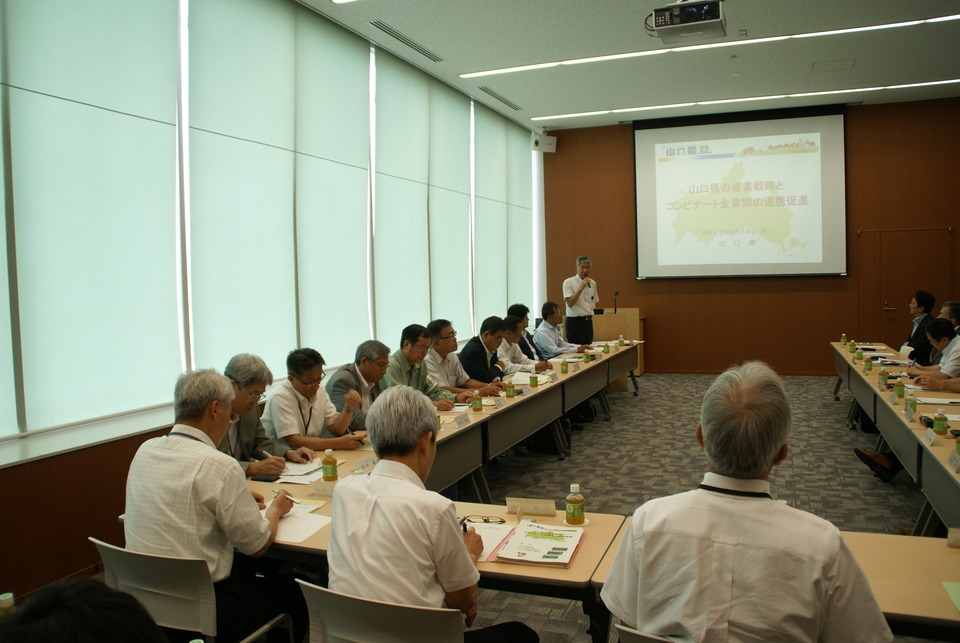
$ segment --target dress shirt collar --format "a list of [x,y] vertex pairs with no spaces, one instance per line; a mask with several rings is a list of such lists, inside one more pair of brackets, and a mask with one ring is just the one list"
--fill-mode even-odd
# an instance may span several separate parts
[[427,357],[437,364],[441,364],[447,362],[451,359],[457,359],[455,353],[451,352],[441,358],[439,352],[435,350],[435,348],[431,346],[428,350],[428,355]]
[[727,489],[737,491],[770,494],[770,484],[768,480],[754,479],[741,479],[733,478],[710,472],[705,472],[703,479],[702,484],[723,489]]
[[360,394],[363,395],[367,393],[374,385],[374,384],[367,381],[363,375],[354,363],[351,367],[356,376],[356,380],[361,388]]
[[172,429],[168,437],[172,437],[172,439],[183,440],[183,437],[174,436],[173,434],[177,433],[188,436],[209,446],[214,449],[218,448],[213,443],[211,438],[202,430],[183,424],[175,424]]
[[557,327],[554,326],[545,320],[544,320],[540,323],[545,326],[545,330],[550,331],[557,332]]
[[417,486],[422,489],[426,489],[423,482],[412,469],[405,464],[397,461],[385,459],[381,459],[375,466],[370,475],[391,478],[404,481]]

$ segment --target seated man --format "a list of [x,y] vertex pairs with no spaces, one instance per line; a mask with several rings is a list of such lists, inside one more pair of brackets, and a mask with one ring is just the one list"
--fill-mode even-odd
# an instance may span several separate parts
[[483,382],[500,382],[504,374],[505,363],[498,358],[497,352],[502,342],[506,327],[502,319],[495,316],[487,317],[482,323],[479,334],[469,340],[461,350],[458,356],[459,361],[466,372],[475,380]]
[[324,376],[323,367],[325,362],[320,353],[311,348],[302,348],[291,351],[286,360],[288,379],[273,389],[267,400],[261,420],[268,435],[278,447],[298,449],[304,447],[317,451],[328,449],[353,450],[360,445],[363,437],[346,433],[354,412],[361,404],[360,396],[354,391],[344,395],[344,407],[339,413],[320,384]]
[[[960,338],[955,333],[952,322],[948,319],[938,318],[926,325],[926,335],[932,347],[941,353],[940,363],[928,366],[914,366],[907,369],[908,374],[916,377],[914,382],[926,389],[946,390],[957,391],[960,387],[955,383],[960,381]],[[885,482],[891,481],[898,472],[904,468],[902,463],[892,451],[883,446],[877,453],[859,447],[854,449],[856,456],[873,471],[876,476]]]
[[957,350],[960,343],[952,322],[948,319],[938,318],[931,321],[926,327],[926,336],[931,346],[941,354],[940,363],[927,366],[915,365],[908,368],[907,373],[913,377],[930,376],[934,382],[939,379],[947,379],[960,376],[960,350]]
[[611,612],[625,623],[644,632],[694,641],[893,641],[892,636],[869,585],[839,530],[826,520],[771,499],[769,478],[772,469],[787,457],[792,415],[781,381],[770,368],[760,362],[746,362],[719,375],[704,395],[696,438],[706,457],[708,469],[698,489],[646,502],[631,517],[600,597]]
[[913,360],[919,365],[926,366],[930,364],[931,345],[926,335],[926,327],[934,318],[929,314],[935,307],[935,298],[931,293],[918,289],[913,299],[909,302],[908,309],[913,318],[913,324],[911,332],[900,352],[908,352]]
[[389,386],[389,379],[384,380],[389,362],[389,348],[381,342],[374,340],[367,340],[359,345],[355,354],[355,362],[338,369],[327,381],[326,388],[331,401],[336,409],[341,410],[345,408],[345,398],[352,390],[360,395],[361,405],[354,412],[348,428],[349,432],[365,430],[365,418],[370,406],[384,389]]
[[583,353],[590,345],[577,345],[566,342],[560,337],[559,326],[562,320],[558,304],[548,300],[543,306],[541,311],[543,318],[534,335],[534,343],[543,359],[548,359],[566,353]]
[[533,336],[526,330],[529,326],[529,308],[523,304],[512,304],[507,311],[507,316],[513,316],[521,319],[522,329],[518,343],[521,351],[528,359],[543,361],[548,358],[540,354],[533,342]]
[[428,396],[438,411],[453,410],[454,401],[467,403],[472,397],[472,392],[453,393],[444,389],[430,377],[423,362],[431,346],[431,335],[425,327],[417,324],[412,324],[403,329],[401,337],[401,348],[391,356],[387,371],[391,385],[406,385]]
[[234,392],[231,422],[224,440],[219,443],[218,450],[236,459],[247,476],[266,474],[279,474],[285,467],[285,458],[295,462],[308,462],[314,458],[314,452],[308,448],[292,449],[277,446],[267,437],[260,419],[259,403],[273,379],[271,371],[260,357],[246,353],[233,356],[225,368],[224,375],[231,380]]
[[294,506],[286,491],[280,491],[261,518],[260,510],[264,505],[263,496],[249,491],[245,479],[235,460],[216,449],[229,427],[234,393],[229,380],[211,369],[181,374],[173,391],[176,423],[168,435],[144,441],[133,458],[127,478],[124,529],[127,549],[135,552],[206,560],[215,587],[218,637],[228,641],[243,638],[280,611],[292,615],[300,641],[307,628],[306,611],[299,589],[291,576],[275,575],[256,577],[247,557],[257,558],[264,554],[276,537],[279,519]]
[[[483,549],[483,542],[473,528],[461,532],[453,502],[423,487],[436,457],[437,426],[435,412],[426,396],[406,386],[393,386],[382,394],[372,406],[367,418],[369,436],[379,461],[369,476],[348,476],[339,482],[334,491],[330,543],[328,551],[329,587],[332,591],[377,601],[433,608],[444,606],[462,611],[469,627],[477,614],[478,573],[474,562]],[[536,633],[520,623],[508,623],[465,634],[465,640],[538,641]]]
[[428,323],[427,330],[432,339],[432,346],[428,351],[424,361],[429,377],[445,390],[455,394],[468,393],[472,398],[472,392],[477,389],[482,396],[497,396],[502,388],[492,381],[496,378],[485,379],[476,378],[469,374],[456,354],[457,346],[457,334],[448,320],[439,319]]
[[529,357],[521,350],[520,343],[524,329],[522,319],[508,314],[504,319],[505,330],[503,340],[497,352],[500,361],[504,363],[504,374],[511,374],[521,371],[533,372],[551,369],[552,365],[546,361],[538,361]]

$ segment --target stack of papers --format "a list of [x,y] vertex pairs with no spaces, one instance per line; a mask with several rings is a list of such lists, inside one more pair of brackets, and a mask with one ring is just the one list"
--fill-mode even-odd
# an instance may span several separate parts
[[549,526],[529,520],[523,520],[517,526],[514,532],[506,541],[495,555],[497,561],[557,567],[568,567],[584,536],[584,531],[581,527]]
[[[302,542],[331,522],[331,517],[310,513],[314,510],[319,508],[323,504],[303,504],[295,504],[291,510],[281,518],[278,524],[278,530],[276,540],[284,542]],[[261,509],[260,514],[265,517],[266,509]]]

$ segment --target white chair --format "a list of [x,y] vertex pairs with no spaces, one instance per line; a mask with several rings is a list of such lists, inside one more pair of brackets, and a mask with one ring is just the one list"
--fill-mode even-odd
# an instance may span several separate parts
[[[209,641],[214,641],[217,633],[216,616],[216,601],[213,583],[205,560],[161,556],[132,552],[90,537],[89,540],[95,544],[104,563],[104,580],[109,587],[132,595],[137,598],[158,625],[175,629],[199,632]],[[244,639],[241,643],[252,641],[277,625],[287,627],[289,639],[293,643],[292,619],[286,614],[279,614]]]
[[463,642],[463,616],[458,610],[443,608],[427,608],[374,601],[340,594],[298,579],[308,608],[310,625],[309,634],[309,643],[385,643],[417,641],[421,643]]
[[661,642],[671,643],[672,639],[648,633],[643,633],[619,624],[615,624],[618,631],[620,643],[663,643]]

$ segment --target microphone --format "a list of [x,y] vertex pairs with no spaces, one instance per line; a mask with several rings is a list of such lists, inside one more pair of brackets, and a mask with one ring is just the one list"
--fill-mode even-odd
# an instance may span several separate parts
[[617,297],[619,293],[616,289],[614,292],[614,314],[618,313],[617,312]]

